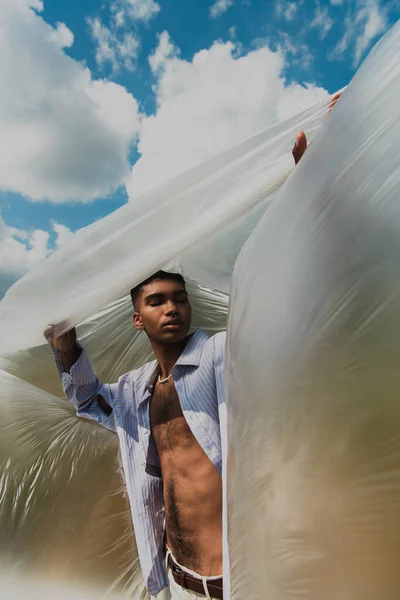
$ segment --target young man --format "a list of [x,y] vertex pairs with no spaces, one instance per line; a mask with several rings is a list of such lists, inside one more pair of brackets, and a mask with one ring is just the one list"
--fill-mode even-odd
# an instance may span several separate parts
[[121,377],[116,384],[104,385],[96,377],[85,351],[76,340],[75,328],[56,339],[50,339],[67,399],[75,405],[78,416],[94,420],[118,433],[123,465],[141,566],[148,590],[152,596],[157,596],[166,587],[170,591],[163,594],[168,598],[191,598],[196,595],[222,599],[222,463],[219,407],[224,403],[223,386],[224,332],[209,338],[200,330],[188,336],[191,322],[191,306],[182,276],[160,271],[132,290],[131,295],[135,311],[133,317],[135,327],[147,333],[157,360]]
[[[134,308],[133,322],[136,328],[147,333],[157,360],[123,376],[114,384],[102,384],[94,373],[85,351],[76,340],[75,328],[56,339],[52,338],[50,329],[46,336],[51,342],[67,399],[75,405],[78,415],[94,420],[118,434],[124,471],[141,566],[149,594],[168,599],[189,599],[197,596],[221,600],[223,596],[222,565],[222,458],[221,438],[224,434],[224,400],[223,379],[225,340],[224,332],[209,338],[200,330],[188,336],[191,322],[191,308],[184,280],[180,275],[160,271],[130,291]],[[297,165],[307,146],[305,133],[299,132],[292,155]]]

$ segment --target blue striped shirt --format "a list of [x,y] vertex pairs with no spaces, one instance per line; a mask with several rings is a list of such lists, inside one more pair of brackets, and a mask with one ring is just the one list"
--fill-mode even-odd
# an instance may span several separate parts
[[[122,461],[131,510],[140,563],[149,593],[155,596],[168,585],[163,556],[163,545],[165,526],[165,517],[162,482],[159,458],[150,429],[149,406],[152,393],[159,371],[157,360],[122,376],[116,384],[102,384],[94,373],[86,353],[83,349],[80,357],[68,373],[64,371],[59,354],[55,350],[55,356],[66,398],[76,406],[78,416],[91,419],[117,433],[119,437]],[[205,453],[222,476],[222,450],[221,438],[226,434],[226,414],[223,383],[223,376],[226,335],[223,331],[210,338],[201,330],[197,330],[190,338],[186,347],[172,370],[174,382],[184,416],[193,434]],[[103,396],[113,411],[108,416],[100,407],[97,401],[97,395]]]

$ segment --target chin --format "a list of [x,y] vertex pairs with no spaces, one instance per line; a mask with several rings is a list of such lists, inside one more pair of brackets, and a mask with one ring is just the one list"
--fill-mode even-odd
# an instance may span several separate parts
[[188,328],[184,327],[178,331],[161,331],[160,334],[160,340],[161,340],[165,343],[175,343],[183,341],[187,336],[188,334]]

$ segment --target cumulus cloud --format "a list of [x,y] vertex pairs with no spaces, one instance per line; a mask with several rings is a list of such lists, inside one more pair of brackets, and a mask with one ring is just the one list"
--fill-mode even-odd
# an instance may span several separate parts
[[149,57],[149,64],[152,72],[155,74],[159,73],[163,68],[166,62],[166,60],[179,55],[179,49],[177,49],[171,41],[170,37],[167,31],[163,31],[158,37],[159,42],[157,47],[153,53]]
[[121,184],[129,172],[128,151],[138,132],[140,117],[136,100],[122,86],[104,81],[94,81],[88,69],[65,54],[63,49],[73,44],[73,35],[66,26],[59,24],[54,28],[48,25],[38,13],[44,6],[37,0],[3,0],[0,33],[2,44],[0,61],[0,189],[17,192],[36,200],[48,199],[55,202],[71,200],[86,201],[108,194]]
[[[52,251],[50,243],[50,233],[40,229],[35,229],[28,231],[8,226],[0,214],[0,299],[4,294],[7,288],[20,277],[28,271],[36,264],[46,258]],[[56,235],[55,243],[55,247],[59,247],[65,243],[73,236],[73,232],[64,225],[54,222],[51,227]]]
[[178,49],[174,47],[166,32],[163,38],[166,51],[152,54],[161,57],[152,61],[158,77],[155,88],[157,103],[156,114],[143,119],[140,129],[138,149],[141,156],[134,166],[126,185],[131,198],[161,182],[193,166],[275,122],[301,110],[328,96],[328,91],[310,84],[305,86],[297,84],[286,87],[284,76],[285,54],[281,49],[273,53],[266,45],[244,55],[238,55],[238,47],[231,41],[226,43],[216,42],[209,48],[196,53],[190,62],[180,58]]
[[74,36],[70,29],[63,23],[57,23],[56,28],[51,30],[49,34],[49,39],[57,45],[62,48],[69,48],[73,46],[74,40]]
[[74,233],[67,227],[65,225],[54,222],[52,223],[53,229],[56,234],[56,240],[55,244],[58,249],[60,247],[72,239]]
[[234,1],[235,0],[216,0],[215,3],[210,6],[209,10],[209,14],[210,18],[214,19],[219,17],[224,13],[233,5]]

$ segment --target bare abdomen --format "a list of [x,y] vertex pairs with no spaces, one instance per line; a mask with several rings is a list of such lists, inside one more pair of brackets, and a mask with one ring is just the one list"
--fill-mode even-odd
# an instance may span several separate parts
[[221,477],[192,434],[184,418],[180,417],[153,431],[160,458],[163,481],[166,520],[167,542],[177,561],[184,566],[205,576],[222,575],[222,482]]

